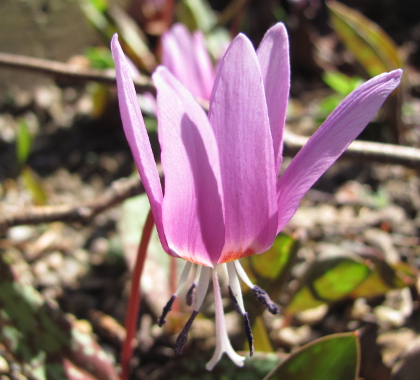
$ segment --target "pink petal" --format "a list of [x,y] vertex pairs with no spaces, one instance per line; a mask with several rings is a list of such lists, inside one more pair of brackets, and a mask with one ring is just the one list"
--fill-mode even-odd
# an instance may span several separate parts
[[118,36],[115,34],[111,42],[111,47],[116,69],[117,83],[120,112],[124,130],[127,139],[142,181],[149,199],[160,240],[165,251],[169,251],[162,225],[162,199],[163,197],[161,184],[150,143],[139,106],[137,97],[132,80],[131,73],[124,54],[118,41]]
[[277,221],[276,188],[276,178],[273,148],[260,68],[253,46],[244,35],[238,35],[231,44],[219,67],[210,104],[209,119],[214,130],[219,150],[223,192],[223,198],[226,234],[226,241],[219,263],[226,262],[255,253],[262,252],[272,245],[276,233]]
[[206,100],[210,99],[215,78],[215,71],[208,52],[206,46],[204,35],[199,31],[195,31],[193,35],[194,47],[196,55],[196,61],[197,71],[199,74],[199,78],[201,85],[202,93],[201,97]]
[[289,48],[288,38],[286,29],[283,23],[278,23],[267,31],[257,50],[257,54],[262,73],[269,117],[275,157],[276,163],[276,173],[279,174],[282,160],[283,140],[283,133],[286,116],[290,85]]
[[[212,64],[204,45],[204,38],[193,37],[185,25],[177,23],[173,25],[171,29],[162,36],[162,62],[177,79],[195,96],[208,100],[210,95],[212,83],[214,79],[214,73],[209,79],[208,69],[207,65]],[[208,87],[211,80],[210,89]],[[207,61],[204,57],[207,56]]]
[[278,181],[278,199],[279,221],[278,230],[279,232],[295,213],[302,197],[318,179],[335,161],[361,132],[373,117],[391,92],[398,86],[402,73],[401,69],[379,75],[363,84],[344,99],[299,152]]
[[220,256],[224,242],[224,227],[221,198],[219,194],[220,180],[219,157],[215,137],[205,113],[192,96],[165,67],[159,67],[153,76],[154,81],[158,91],[158,122],[159,138],[162,151],[162,164],[165,176],[165,193],[163,203],[163,222],[166,236],[170,249],[180,257],[193,262],[209,266],[215,266]]

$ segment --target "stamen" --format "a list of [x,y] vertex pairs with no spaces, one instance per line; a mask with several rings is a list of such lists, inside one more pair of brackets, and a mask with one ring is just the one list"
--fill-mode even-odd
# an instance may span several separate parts
[[166,323],[166,319],[165,318],[171,309],[174,302],[179,293],[184,289],[187,282],[189,273],[192,265],[192,263],[187,261],[182,271],[177,290],[175,292],[164,307],[161,315],[158,319],[158,326],[161,327]]
[[197,287],[195,282],[194,282],[189,289],[186,295],[186,302],[188,306],[192,306],[192,305],[194,302],[196,294],[196,287]]
[[245,312],[243,316],[244,318],[244,330],[248,343],[250,351],[250,356],[252,357],[254,353],[254,343],[252,331],[251,326],[248,315],[249,314]]
[[242,312],[240,308],[237,300],[233,293],[230,285],[228,285],[228,289],[229,295],[230,298],[234,309],[238,314],[242,315]]
[[171,308],[176,298],[175,294],[174,296],[173,294],[170,299],[164,307],[161,315],[158,319],[158,326],[161,327],[166,323],[166,319],[165,318],[167,314],[171,311]]
[[199,277],[197,289],[197,295],[196,306],[189,319],[181,332],[178,336],[174,348],[176,356],[181,354],[186,343],[188,338],[188,334],[192,324],[195,318],[196,317],[206,295],[209,283],[210,268],[204,266],[199,273]]
[[215,269],[213,269],[213,280],[214,296],[216,316],[216,348],[213,356],[206,366],[207,370],[211,371],[217,363],[222,357],[223,353],[227,353],[231,360],[238,366],[243,366],[243,362],[245,358],[237,354],[233,349],[231,345],[228,337],[225,323],[224,314],[220,289],[217,273]]
[[202,267],[201,270],[199,279],[197,287],[197,291],[196,296],[197,296],[195,310],[199,310],[203,302],[208,289],[209,282],[210,276],[210,272],[211,268],[207,267]]
[[270,313],[274,314],[278,314],[280,311],[279,306],[278,306],[272,301],[268,295],[263,289],[256,285],[254,285],[251,290],[254,295],[257,299]]
[[178,286],[176,292],[173,294],[178,297],[179,293],[183,291],[187,283],[189,274],[192,264],[191,262],[187,261],[185,265],[181,274]]
[[196,291],[197,285],[200,275],[202,266],[201,265],[197,265],[196,273],[194,281],[188,291],[186,295],[186,302],[188,306],[192,306],[196,298]]
[[253,284],[250,280],[246,273],[242,267],[239,261],[240,260],[238,260],[233,261],[233,262],[235,266],[237,273],[242,280],[248,287],[252,289],[254,285]]
[[229,279],[229,293],[236,311],[242,315],[244,319],[243,322],[244,332],[248,342],[250,351],[250,356],[252,356],[254,352],[253,339],[252,331],[249,319],[248,314],[245,310],[243,301],[242,294],[237,272],[235,269],[234,263],[231,262],[227,263],[227,267]]
[[241,279],[250,287],[254,295],[257,299],[269,312],[273,314],[277,314],[280,312],[280,308],[272,301],[268,295],[263,289],[258,286],[253,284],[242,267],[238,260],[233,261],[236,270]]
[[227,262],[227,267],[229,283],[231,289],[234,296],[237,301],[238,305],[240,309],[240,313],[243,314],[245,313],[244,303],[243,302],[242,293],[238,277],[237,272],[233,263],[234,262],[229,262],[228,264]]
[[189,319],[181,332],[178,336],[175,343],[174,350],[176,355],[181,355],[188,338],[188,334],[192,324],[195,318],[198,314],[198,311],[194,310],[191,315]]

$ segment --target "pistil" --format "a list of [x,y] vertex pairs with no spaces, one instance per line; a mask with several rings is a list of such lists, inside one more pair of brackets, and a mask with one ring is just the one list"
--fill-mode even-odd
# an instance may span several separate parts
[[226,327],[219,283],[217,273],[215,269],[213,269],[213,279],[214,297],[215,307],[216,317],[215,315],[216,323],[216,347],[213,356],[206,366],[207,370],[211,371],[221,358],[225,352],[233,362],[238,366],[243,366],[245,358],[237,354],[233,349],[230,343],[227,332]]

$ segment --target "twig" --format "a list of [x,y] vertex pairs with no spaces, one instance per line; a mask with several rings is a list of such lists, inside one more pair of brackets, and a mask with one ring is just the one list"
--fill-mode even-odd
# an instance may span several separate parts
[[[341,157],[368,162],[376,161],[377,162],[403,165],[410,168],[420,170],[420,149],[406,146],[369,142],[356,140],[346,150]],[[305,145],[309,138],[296,135],[286,130],[284,138],[284,154],[288,156],[293,156]]]
[[114,181],[110,187],[101,195],[95,199],[79,205],[61,205],[35,206],[21,210],[5,215],[0,215],[0,232],[4,232],[8,228],[13,226],[22,225],[45,223],[56,221],[73,222],[86,223],[96,215],[117,204],[130,197],[143,193],[144,189],[140,180],[137,176],[136,178],[121,179]]
[[[86,223],[98,214],[130,197],[143,193],[144,189],[139,178],[122,179],[117,180],[101,195],[94,200],[78,205],[63,205],[35,206],[14,212],[7,215],[0,215],[0,233],[13,226],[22,225],[28,225],[58,221]],[[354,141],[341,157],[368,162],[375,162],[397,164],[420,170],[420,149],[402,146],[361,141]],[[284,154],[288,156],[294,156],[305,143],[307,142],[308,138],[292,134],[288,131],[285,136]]]
[[[93,81],[105,84],[112,85],[116,85],[116,77],[114,69],[101,70],[97,69],[82,69],[75,65],[69,64],[62,62],[31,57],[0,52],[0,66],[7,67],[13,69],[31,71],[42,73],[62,78],[72,79],[74,81],[84,82]],[[145,77],[141,77],[134,80],[134,84],[138,92],[150,92],[155,93],[155,88],[149,79]]]
[[[116,79],[114,70],[81,69],[73,65],[60,62],[24,56],[5,53],[0,53],[0,67],[2,66],[17,69],[29,70],[83,81],[95,81],[111,85],[115,85]],[[359,141],[354,141],[342,156],[353,159],[371,160],[386,163],[400,164],[411,168],[420,169],[420,149],[410,147]],[[294,156],[306,142],[307,138],[287,132],[285,135],[285,154]],[[154,93],[156,89],[148,78],[142,77],[133,81],[138,92],[148,91]],[[208,103],[201,100],[200,104],[208,111]],[[238,0],[238,5],[243,3]],[[1,217],[0,219],[0,229],[1,227]]]

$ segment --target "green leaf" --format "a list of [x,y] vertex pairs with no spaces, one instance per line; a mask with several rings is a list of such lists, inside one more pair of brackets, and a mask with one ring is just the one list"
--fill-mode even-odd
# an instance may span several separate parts
[[304,346],[292,354],[270,373],[264,380],[322,380],[353,380],[357,379],[360,358],[358,336],[358,332],[349,332],[351,333],[336,334],[321,338]]
[[211,30],[216,23],[216,17],[212,9],[209,4],[206,0],[183,0],[178,3],[176,10],[176,14],[179,22],[183,23],[192,31],[196,30],[200,30],[205,33]]
[[28,125],[25,119],[21,119],[18,126],[18,130],[16,144],[16,153],[18,162],[21,166],[25,163],[30,153],[31,148],[32,144],[32,137],[29,131]]
[[103,69],[114,68],[114,64],[111,52],[108,48],[102,47],[88,47],[85,51],[85,55],[88,59],[92,68]]
[[255,255],[251,256],[251,263],[252,267],[258,276],[271,280],[279,277],[282,272],[294,257],[296,240],[292,236],[282,233],[278,235],[270,249],[261,255]]
[[348,7],[336,1],[331,1],[326,5],[328,6],[333,27],[348,50],[352,52],[355,57],[365,69],[371,77],[375,76],[381,73],[403,67],[403,64],[398,55],[398,50],[396,45],[393,41],[378,25],[367,18],[359,12]]
[[105,17],[104,13],[108,7],[108,3],[106,1],[96,0],[79,0],[79,4],[82,11],[87,20],[97,29],[105,40],[108,41],[112,38],[113,34],[117,32],[115,26],[111,24],[109,20]]
[[299,288],[285,309],[286,314],[293,315],[298,312],[324,304],[340,300],[350,295],[350,293],[366,279],[371,272],[369,267],[361,260],[357,257],[348,255],[319,256],[309,267]]
[[255,351],[269,353],[274,351],[269,338],[265,324],[261,316],[257,316],[254,324],[252,328],[254,339],[254,347]]
[[349,294],[350,297],[355,298],[363,297],[367,298],[385,294],[388,291],[394,289],[401,289],[407,286],[414,285],[418,274],[418,270],[406,263],[402,262],[390,264],[379,258],[375,257],[369,257],[369,262],[373,268],[369,276]]
[[43,185],[41,181],[37,175],[31,170],[29,166],[25,166],[22,170],[21,175],[22,180],[24,185],[31,193],[33,201],[36,205],[45,205],[48,198]]
[[138,25],[126,12],[116,5],[111,5],[105,12],[106,17],[115,25],[119,36],[119,39],[124,51],[129,57],[135,65],[149,73],[153,72],[157,65],[157,63],[154,56],[147,45],[147,39],[142,30]]
[[99,346],[91,335],[83,333],[77,329],[71,319],[54,304],[46,301],[38,291],[15,276],[5,253],[0,258],[0,339],[8,354],[13,356],[21,365],[23,374],[35,380],[59,380],[66,379],[73,380],[80,379],[79,375],[84,372],[87,376],[105,380],[118,380],[117,375],[106,354]]
[[335,91],[344,96],[347,96],[351,92],[356,89],[359,85],[363,83],[362,79],[356,76],[354,77],[350,77],[340,72],[336,71],[328,71],[323,73],[323,77],[322,78],[325,83]]

